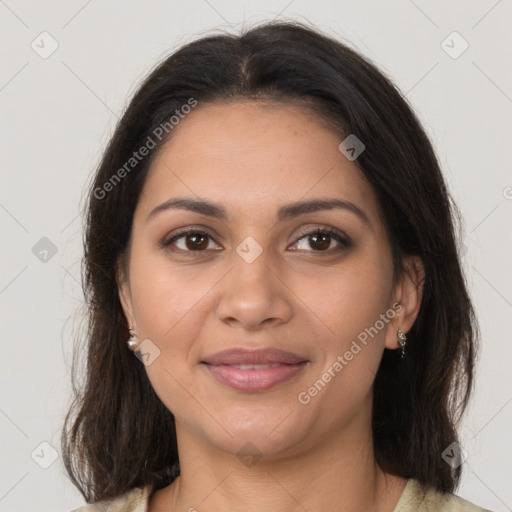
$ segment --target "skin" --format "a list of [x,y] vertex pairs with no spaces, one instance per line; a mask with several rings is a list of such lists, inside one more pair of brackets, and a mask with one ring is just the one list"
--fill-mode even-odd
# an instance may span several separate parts
[[[383,472],[374,460],[371,432],[372,386],[384,348],[398,349],[397,329],[410,330],[421,306],[423,268],[418,257],[405,260],[407,272],[393,284],[391,248],[374,191],[354,162],[349,161],[338,149],[342,138],[302,106],[250,101],[199,105],[177,126],[153,163],[135,211],[128,268],[119,267],[119,293],[128,324],[135,328],[139,341],[150,339],[161,353],[145,370],[158,396],[175,416],[181,471],[177,480],[151,497],[149,511],[228,510],[283,512],[300,510],[393,511],[407,480]],[[237,391],[215,380],[199,363],[208,355],[233,347],[273,347],[299,354],[310,362],[295,377],[264,392]],[[297,401],[298,394],[308,390],[365,329],[373,325],[397,301],[403,307],[325,387],[305,405]],[[279,207],[300,200],[334,197],[352,202],[367,214],[369,224],[347,209],[321,210],[277,223],[276,217]],[[166,210],[147,219],[153,208],[177,196],[213,201],[227,208],[228,221],[185,210]],[[188,226],[209,232],[199,252],[187,257],[184,252],[194,247],[190,237],[175,241],[172,247],[162,248],[158,243]],[[354,244],[344,248],[333,237],[323,245],[300,232],[330,226],[343,232]],[[250,235],[263,249],[259,257],[249,264],[235,250]],[[257,457],[248,460],[237,455],[243,446]]]

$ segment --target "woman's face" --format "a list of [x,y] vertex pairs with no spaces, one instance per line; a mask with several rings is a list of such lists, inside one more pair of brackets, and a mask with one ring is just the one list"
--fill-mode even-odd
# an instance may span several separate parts
[[[418,303],[400,312],[392,308],[396,300],[408,304],[404,283],[393,287],[391,251],[375,195],[359,169],[338,148],[343,139],[325,127],[302,108],[275,103],[247,102],[200,105],[180,122],[152,165],[135,211],[127,280],[121,280],[120,293],[127,320],[136,330],[144,355],[147,374],[156,393],[175,417],[178,431],[234,454],[244,450],[273,456],[295,453],[358,425],[370,429],[371,388],[384,348],[398,348],[396,330],[411,328]],[[299,204],[316,200],[345,202],[349,207],[297,208]],[[167,202],[186,198],[191,206],[202,201],[214,204],[216,208],[172,208]],[[295,359],[278,354],[253,354],[261,349],[274,349],[293,354]],[[241,349],[248,354],[212,357],[228,349]],[[314,235],[315,229],[330,230],[335,233]]]

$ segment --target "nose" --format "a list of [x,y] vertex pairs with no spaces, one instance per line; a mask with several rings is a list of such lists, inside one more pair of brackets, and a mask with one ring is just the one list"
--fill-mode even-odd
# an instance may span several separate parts
[[264,250],[257,259],[249,263],[235,253],[233,267],[226,277],[219,288],[220,296],[217,306],[217,316],[223,322],[233,326],[237,325],[251,331],[258,330],[270,325],[277,325],[288,322],[293,314],[293,292],[287,287],[283,278],[275,268],[270,260],[268,252]]

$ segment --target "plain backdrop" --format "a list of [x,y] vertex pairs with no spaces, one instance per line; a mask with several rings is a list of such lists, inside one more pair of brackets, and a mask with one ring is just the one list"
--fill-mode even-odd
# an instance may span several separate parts
[[290,18],[312,23],[320,29],[351,44],[391,77],[413,105],[436,147],[446,180],[464,218],[463,264],[480,323],[482,342],[476,377],[476,391],[461,431],[467,458],[458,495],[494,511],[512,510],[512,451],[511,446],[512,392],[510,323],[512,308],[512,177],[511,173],[512,109],[512,4],[511,0],[451,1],[401,0],[388,1],[280,0],[241,1],[227,0],[152,1],[102,0],[30,1],[0,0],[1,67],[0,72],[1,163],[0,224],[2,229],[0,291],[2,353],[0,407],[1,450],[0,511],[68,511],[85,503],[65,474],[60,455],[60,432],[71,394],[70,370],[73,333],[83,298],[80,283],[82,224],[80,207],[84,191],[116,123],[140,80],[154,65],[179,46],[217,29],[239,30],[265,20]]

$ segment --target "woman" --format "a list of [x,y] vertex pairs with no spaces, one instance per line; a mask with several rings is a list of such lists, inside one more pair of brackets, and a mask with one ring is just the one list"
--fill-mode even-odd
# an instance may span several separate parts
[[353,511],[484,510],[453,495],[459,482],[463,455],[455,430],[471,393],[478,328],[459,262],[452,215],[457,212],[444,183],[432,146],[410,107],[391,82],[369,62],[343,44],[298,23],[268,23],[240,35],[213,35],[188,44],[160,64],[142,84],[121,120],[104,155],[90,192],[85,243],[85,289],[90,311],[86,381],[65,421],[62,446],[67,471],[90,505],[77,510],[139,511],[248,510],[252,511],[333,510]]

